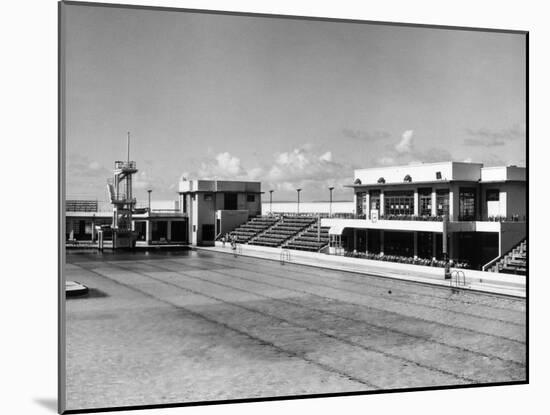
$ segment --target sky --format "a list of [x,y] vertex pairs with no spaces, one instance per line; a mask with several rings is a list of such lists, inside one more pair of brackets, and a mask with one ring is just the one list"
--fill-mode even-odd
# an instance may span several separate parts
[[105,186],[116,160],[125,159],[127,131],[131,133],[131,159],[136,161],[139,170],[133,184],[138,201],[147,199],[146,189],[151,187],[153,199],[175,199],[180,178],[261,180],[263,191],[274,190],[273,201],[296,200],[296,188],[302,188],[301,201],[328,201],[328,186],[334,186],[334,200],[351,200],[353,192],[344,186],[353,182],[353,169],[449,160],[481,162],[487,165],[526,165],[526,60],[525,35],[517,34],[288,19],[65,5],[66,197],[106,198]]

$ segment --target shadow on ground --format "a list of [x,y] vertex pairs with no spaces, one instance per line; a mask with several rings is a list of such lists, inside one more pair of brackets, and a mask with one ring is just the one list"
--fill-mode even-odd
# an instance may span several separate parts
[[33,400],[35,401],[35,402],[45,408],[53,412],[57,412],[58,407],[57,406],[57,399],[53,398],[38,398]]

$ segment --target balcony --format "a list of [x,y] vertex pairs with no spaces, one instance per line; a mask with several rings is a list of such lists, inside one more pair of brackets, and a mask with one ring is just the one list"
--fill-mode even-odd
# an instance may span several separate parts
[[115,194],[111,194],[111,203],[116,204],[136,204],[136,198],[127,198],[126,194],[124,193],[120,193],[116,195]]
[[439,216],[423,215],[394,215],[390,214],[388,215],[380,215],[379,220],[390,220],[413,221],[418,221],[439,222],[443,222],[443,216],[437,215]]
[[369,229],[404,231],[436,232],[439,233],[443,232],[443,222],[435,220],[407,220],[403,218],[399,220],[395,219],[379,219],[377,220],[361,218],[363,219],[357,219],[337,218],[334,217],[330,218],[321,218],[321,226],[330,226],[330,234],[339,234],[344,228]]
[[117,170],[128,171],[132,171],[136,170],[137,172],[136,162],[134,161],[115,161],[115,169]]

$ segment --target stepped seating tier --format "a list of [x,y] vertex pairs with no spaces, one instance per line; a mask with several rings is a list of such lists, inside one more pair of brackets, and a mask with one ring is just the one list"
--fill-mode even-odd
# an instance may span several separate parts
[[490,271],[495,272],[506,273],[511,274],[526,275],[527,261],[527,242],[528,241],[524,240],[521,242],[509,252],[505,255],[497,262],[491,267]]
[[307,251],[314,252],[318,252],[329,243],[329,227],[321,227],[320,232],[318,232],[317,223],[314,223],[305,231],[292,240],[288,242],[283,246],[284,248]]
[[[272,226],[279,221],[279,217],[267,216],[257,216],[233,230],[230,234],[231,237],[235,238],[237,243],[246,243],[259,234],[263,232],[267,229]],[[221,234],[218,240],[220,240],[225,236]]]
[[253,238],[249,242],[249,244],[254,245],[273,247],[278,247],[283,245],[287,241],[308,227],[315,223],[316,219],[315,217],[309,217],[305,216],[303,217],[283,216],[280,221],[263,233]]

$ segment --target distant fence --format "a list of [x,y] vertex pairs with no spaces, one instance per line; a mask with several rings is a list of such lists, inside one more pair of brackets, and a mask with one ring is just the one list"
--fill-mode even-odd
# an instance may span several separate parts
[[65,200],[65,210],[68,212],[98,212],[98,200]]
[[302,212],[298,213],[294,212],[272,212],[271,215],[274,216],[300,217],[313,217],[328,218],[351,219],[366,219],[366,214],[359,215],[351,213],[335,213],[331,214],[323,212],[324,213],[314,212]]

